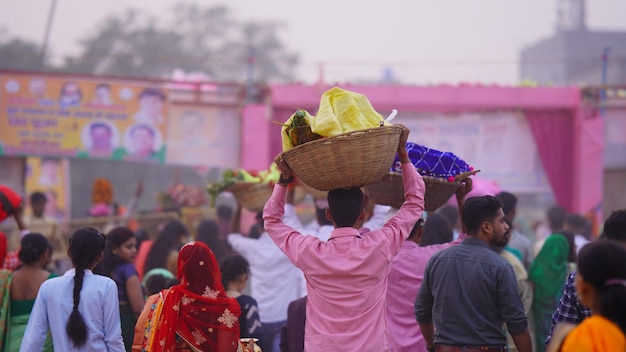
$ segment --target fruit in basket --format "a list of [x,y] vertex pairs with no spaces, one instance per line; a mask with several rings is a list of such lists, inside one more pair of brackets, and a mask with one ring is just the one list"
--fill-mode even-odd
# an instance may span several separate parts
[[310,122],[315,117],[308,113],[308,111],[299,108],[284,124],[280,124],[282,127],[281,132],[283,151],[288,150],[298,145],[317,139],[321,138],[323,137],[311,131]]
[[209,193],[211,200],[211,205],[213,206],[217,197],[221,192],[226,190],[231,186],[237,183],[248,183],[252,184],[261,183],[272,184],[277,183],[280,176],[280,171],[275,163],[272,163],[268,169],[259,172],[242,169],[228,169],[223,172],[221,181],[209,183],[206,188],[207,193]]

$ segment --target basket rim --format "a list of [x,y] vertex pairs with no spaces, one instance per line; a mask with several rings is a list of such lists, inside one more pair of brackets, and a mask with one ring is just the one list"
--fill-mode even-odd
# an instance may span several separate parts
[[[357,130],[305,143],[283,152],[279,156],[302,182],[317,190],[328,191],[336,188],[359,187],[376,182],[386,174],[392,164],[402,130],[402,126],[392,125]],[[341,167],[353,163],[359,166],[346,169]],[[378,153],[363,154],[364,150],[378,151]],[[326,168],[326,173],[320,173],[321,168]],[[342,179],[338,177],[337,173],[343,173]],[[361,155],[356,160],[353,155]]]
[[333,142],[333,141],[353,136],[365,134],[371,131],[385,129],[397,129],[401,130],[402,128],[397,125],[383,125],[385,126],[375,127],[352,131],[329,137],[326,137],[319,139],[307,142],[294,147],[286,151],[282,151],[280,154],[281,160],[283,155],[288,154],[293,151],[297,149],[302,149],[301,147],[307,146],[309,149],[311,145],[318,144],[328,144]]
[[[434,177],[432,176],[422,176],[423,179],[428,181],[433,182],[452,183],[462,181],[468,178],[469,177],[474,175],[481,171],[482,170],[474,170],[462,173],[461,173],[454,176],[455,179],[454,182],[449,182],[447,179]],[[390,171],[387,176],[402,176],[402,173],[398,172],[394,172]]]

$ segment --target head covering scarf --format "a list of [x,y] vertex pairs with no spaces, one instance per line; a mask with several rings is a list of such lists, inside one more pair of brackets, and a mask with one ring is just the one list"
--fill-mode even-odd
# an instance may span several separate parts
[[551,234],[546,240],[541,250],[529,269],[529,280],[535,284],[533,301],[531,308],[531,312],[533,316],[536,330],[535,339],[537,351],[545,351],[545,343],[546,337],[551,325],[551,317],[558,304],[566,280],[567,270],[567,262],[570,250],[568,241],[562,234]]
[[215,256],[206,244],[199,242],[190,242],[181,248],[178,258],[178,270],[177,276],[181,283],[161,292],[162,298],[162,305],[159,312],[154,312],[158,316],[149,346],[151,351],[165,351],[176,345],[176,334],[196,350],[201,351],[236,351],[239,341],[239,325],[240,307],[235,299],[227,297],[221,281],[221,276]]
[[10,188],[4,185],[0,184],[0,222],[13,215],[16,209],[19,207],[22,202],[22,197]]
[[567,240],[563,235],[557,234],[553,234],[547,238],[541,250],[529,269],[529,280],[535,283],[535,297],[542,298],[553,298],[561,295],[567,272],[567,263],[569,252],[569,244]]

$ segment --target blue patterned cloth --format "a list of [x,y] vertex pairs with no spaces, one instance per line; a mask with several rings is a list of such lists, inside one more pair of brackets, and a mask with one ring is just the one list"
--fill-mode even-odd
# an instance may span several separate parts
[[[449,152],[443,152],[407,141],[406,147],[409,158],[416,169],[422,176],[429,176],[439,178],[449,179],[459,174],[471,171],[474,169],[464,161],[454,154]],[[394,172],[401,173],[401,164],[397,155],[396,156],[390,171]]]

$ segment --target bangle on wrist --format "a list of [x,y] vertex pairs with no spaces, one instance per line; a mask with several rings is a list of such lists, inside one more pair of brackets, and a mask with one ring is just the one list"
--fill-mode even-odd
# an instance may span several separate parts
[[286,179],[284,178],[282,174],[281,174],[279,178],[278,183],[282,185],[287,185],[293,182],[294,182],[295,179],[293,175],[290,177]]

